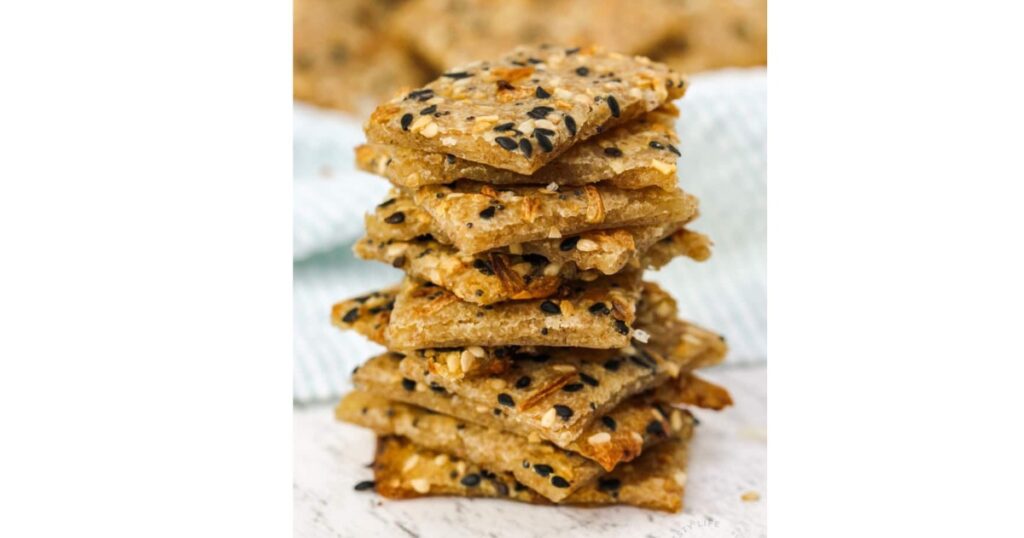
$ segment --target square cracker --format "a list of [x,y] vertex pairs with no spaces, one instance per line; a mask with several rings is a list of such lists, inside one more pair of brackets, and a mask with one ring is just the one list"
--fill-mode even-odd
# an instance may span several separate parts
[[574,186],[600,182],[623,189],[633,189],[656,186],[668,191],[677,187],[676,162],[680,154],[674,125],[677,115],[674,107],[667,106],[575,145],[560,156],[530,175],[521,174],[456,157],[450,154],[425,152],[413,148],[375,144],[360,145],[356,150],[356,163],[359,168],[386,178],[396,186],[410,188],[450,183],[463,178],[496,185],[520,185],[524,184]]
[[639,271],[628,271],[593,281],[562,286],[556,294],[548,298],[506,302],[483,306],[463,301],[450,291],[427,282],[407,278],[395,299],[385,334],[389,349],[403,350],[460,346],[489,346],[526,345],[595,348],[619,348],[628,345],[632,335],[637,301],[641,298],[642,284]]
[[683,94],[687,84],[679,74],[644,57],[633,57],[607,52],[597,47],[574,49],[540,46],[519,48],[495,60],[475,62],[449,71],[423,87],[379,106],[363,127],[370,142],[448,154],[523,174],[531,174],[579,142],[652,111]]
[[[499,250],[471,255],[460,255],[456,249],[427,235],[409,241],[391,240],[380,242],[365,236],[352,249],[361,258],[383,262],[405,271],[408,275],[421,280],[427,280],[452,292],[461,300],[480,305],[487,305],[505,301],[546,298],[556,294],[562,285],[574,281],[593,281],[603,274],[596,270],[580,270],[571,257],[557,255],[579,250],[580,238],[566,243],[566,249],[557,248],[547,254],[567,261],[554,261],[540,254],[513,254]],[[653,229],[660,231],[663,227],[639,229],[632,233],[626,232],[636,249],[628,260],[633,268],[659,268],[678,256],[687,256],[702,262],[710,255],[710,241],[705,235],[680,227],[674,230],[667,226],[671,232],[660,238],[646,232]],[[583,241],[588,253],[614,247],[613,232]]]
[[[563,265],[571,263],[581,270],[596,270],[604,274],[613,274],[622,270],[628,263],[636,261],[641,253],[686,224],[689,220],[675,221],[667,220],[650,225],[594,230],[552,239],[547,239],[511,244],[491,250],[511,254],[537,254],[545,257],[549,262]],[[389,197],[365,217],[368,239],[378,246],[395,242],[424,241],[435,240],[454,249],[460,256],[472,254],[459,251],[426,211],[417,206],[408,196],[398,191],[393,191]],[[690,237],[683,245],[695,253],[695,259],[706,259],[710,253],[707,238]]]
[[[491,497],[538,504],[549,504],[548,500],[516,480],[513,474],[506,472],[496,472],[443,453],[423,448],[404,438],[389,436],[378,437],[376,458],[373,465],[376,491],[385,498],[404,499],[431,496]],[[687,438],[676,437],[656,446],[635,461],[623,465],[612,472],[580,488],[563,500],[561,504],[571,505],[594,506],[622,504],[675,513],[682,509],[682,498],[686,482]]]
[[[401,435],[426,448],[450,454],[487,467],[495,471],[510,472],[521,482],[552,501],[559,502],[580,487],[590,483],[605,472],[599,464],[576,453],[564,450],[545,442],[530,442],[527,438],[499,430],[486,428],[420,407],[391,400],[362,391],[354,391],[342,398],[334,412],[337,419],[369,428],[380,435]],[[685,411],[660,404],[647,409],[665,409],[671,414],[658,421],[667,435],[689,435],[695,420]],[[664,440],[666,435],[646,435],[643,448],[646,449]]]
[[679,189],[666,190],[656,187],[637,189],[622,189],[601,183],[553,191],[541,186],[509,186],[496,189],[484,183],[461,180],[451,184],[426,186],[412,191],[413,202],[431,216],[434,229],[462,252],[473,253],[525,242],[561,238],[586,231],[690,221],[698,215],[698,198]]

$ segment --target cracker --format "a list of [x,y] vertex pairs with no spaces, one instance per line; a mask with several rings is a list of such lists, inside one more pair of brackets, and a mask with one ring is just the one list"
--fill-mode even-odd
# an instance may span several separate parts
[[642,285],[637,271],[628,271],[589,282],[564,286],[550,298],[507,302],[484,306],[463,301],[445,289],[429,283],[407,278],[396,298],[385,335],[389,348],[401,350],[460,346],[489,346],[526,345],[595,348],[619,348],[627,345],[633,333],[633,323]]
[[399,12],[394,21],[398,31],[410,41],[421,55],[440,69],[457,65],[483,57],[495,57],[519,44],[555,43],[570,46],[599,43],[611,49],[625,53],[643,52],[668,35],[674,27],[671,15],[678,0],[526,0],[505,0],[501,2],[486,0],[413,0]]
[[579,143],[531,175],[522,174],[462,159],[450,154],[426,152],[410,148],[377,144],[360,145],[356,150],[356,161],[359,168],[386,178],[398,187],[411,188],[450,183],[463,178],[498,185],[539,185],[576,186],[600,182],[623,189],[633,189],[654,186],[670,191],[677,186],[676,165],[679,142],[673,127],[677,116],[674,107],[669,106]]
[[688,421],[687,410],[674,409],[671,404],[699,405],[710,402],[717,405],[725,403],[721,398],[729,398],[726,389],[702,380],[691,374],[683,374],[675,382],[663,384],[653,391],[633,396],[606,413],[593,415],[598,418],[585,428],[576,440],[566,441],[546,437],[548,430],[535,428],[509,420],[501,412],[495,413],[491,406],[478,406],[457,394],[450,393],[437,383],[428,385],[405,376],[401,370],[403,358],[400,354],[390,353],[371,358],[353,374],[353,381],[358,390],[377,396],[413,405],[492,430],[509,432],[535,443],[549,442],[557,447],[580,455],[608,470],[637,457],[645,448],[662,440],[670,433],[680,431]]
[[[419,407],[390,400],[359,391],[347,394],[336,407],[335,415],[338,419],[369,428],[381,435],[401,435],[423,447],[453,455],[496,471],[512,473],[518,481],[556,503],[563,499],[581,486],[591,482],[605,472],[598,464],[579,455],[556,447],[546,442],[531,443],[525,437],[468,423],[450,416],[435,413]],[[569,484],[564,487],[554,486],[562,480]]]
[[402,88],[414,87],[428,79],[426,72],[414,61],[410,51],[395,41],[381,36],[381,31],[388,22],[389,5],[396,2],[380,2],[372,0],[297,0],[294,5],[293,83],[295,99],[318,105],[367,115],[376,103]]
[[698,203],[696,197],[677,189],[667,191],[657,187],[638,189],[623,189],[601,184],[552,191],[540,186],[509,186],[496,190],[485,183],[461,180],[452,184],[421,187],[412,193],[413,201],[433,218],[434,228],[461,252],[473,253],[523,242],[563,238],[586,231],[689,221],[698,215]]
[[[568,255],[568,262],[552,261],[541,254],[511,254],[506,251],[494,251],[472,255],[460,255],[457,250],[426,235],[410,241],[392,240],[379,242],[366,236],[356,243],[353,250],[361,258],[383,262],[402,270],[412,277],[429,281],[450,291],[462,300],[479,305],[485,305],[511,300],[546,298],[555,294],[564,283],[574,280],[592,281],[602,276],[598,270],[580,270]],[[655,268],[663,266],[677,256],[688,256],[703,262],[710,254],[710,243],[706,236],[683,228],[656,241],[646,240],[641,246],[645,250],[633,252],[634,268]],[[583,243],[588,252],[602,250],[607,241],[600,237]],[[569,244],[569,251],[579,251],[579,239]],[[567,252],[557,247],[558,254]],[[643,231],[637,231],[637,235],[645,235]]]
[[631,57],[592,48],[577,50],[541,46],[519,48],[497,60],[476,62],[452,69],[424,87],[379,106],[363,127],[370,142],[448,154],[524,174],[531,174],[578,142],[654,110],[665,103],[683,95],[686,83],[677,73],[644,57]]
[[[432,496],[488,497],[501,498],[537,504],[549,504],[548,500],[519,482],[512,473],[495,471],[437,451],[426,449],[402,437],[378,437],[376,456],[373,465],[376,491],[385,498],[404,499]],[[596,506],[621,504],[675,513],[682,509],[682,499],[686,481],[687,437],[676,437],[656,446],[635,461],[625,464],[595,481],[581,487],[561,502],[566,505]]]
[[[657,242],[680,229],[687,221],[664,221],[651,225],[597,230],[556,238],[513,244],[493,250],[506,253],[537,254],[545,257],[549,262],[563,265],[571,263],[583,271],[594,269],[604,274],[613,274],[622,270],[627,264],[639,262],[640,255]],[[452,244],[434,223],[430,215],[420,208],[407,196],[394,190],[386,200],[365,217],[368,239],[378,246],[397,241],[421,241],[434,240],[446,245]],[[707,237],[694,237],[684,245],[692,245],[692,251],[707,250],[710,245]],[[661,264],[651,263],[655,268]]]
[[673,37],[668,38],[652,50],[652,55],[676,69],[688,73],[728,67],[747,67],[767,64],[767,2],[763,0],[748,1],[726,0],[703,0],[683,8],[674,18],[676,26]]

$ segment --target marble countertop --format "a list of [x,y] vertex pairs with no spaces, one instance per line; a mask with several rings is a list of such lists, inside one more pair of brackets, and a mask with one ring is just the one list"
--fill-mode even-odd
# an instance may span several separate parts
[[699,410],[695,413],[701,422],[690,445],[690,458],[683,513],[667,514],[627,507],[587,508],[536,506],[486,499],[437,498],[397,501],[383,499],[370,492],[357,492],[352,488],[358,481],[372,479],[372,471],[365,466],[372,460],[375,436],[367,430],[334,421],[330,404],[296,408],[294,415],[294,478],[293,491],[295,536],[335,538],[386,536],[433,538],[546,536],[573,537],[635,536],[652,537],[763,537],[767,531],[766,367],[762,365],[715,367],[702,375],[731,389],[736,405],[720,413]]

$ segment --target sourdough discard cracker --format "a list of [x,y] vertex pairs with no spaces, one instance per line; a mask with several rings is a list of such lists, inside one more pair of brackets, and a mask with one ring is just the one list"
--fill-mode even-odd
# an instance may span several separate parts
[[677,187],[676,162],[681,154],[673,125],[676,118],[675,107],[668,106],[578,144],[531,175],[521,174],[456,157],[452,154],[424,152],[413,148],[375,144],[362,145],[356,149],[357,164],[361,169],[385,177],[398,186],[411,189],[429,185],[447,184],[460,179],[468,179],[496,185],[521,185],[525,184],[565,186],[578,186],[600,182],[623,189],[634,189],[655,186],[669,191]]
[[524,174],[531,174],[578,142],[652,111],[669,101],[683,95],[686,84],[679,74],[644,57],[630,57],[593,47],[578,49],[539,46],[518,48],[499,59],[472,63],[450,69],[433,82],[378,107],[364,127],[369,142],[447,154]]
[[[386,498],[403,499],[431,496],[493,497],[546,505],[548,500],[518,481],[513,474],[492,470],[440,452],[423,448],[402,437],[378,437],[377,454],[373,465],[376,491]],[[623,504],[670,512],[678,512],[682,507],[682,498],[686,482],[687,437],[676,437],[656,446],[635,461],[624,464],[612,472],[580,488],[563,500],[560,504],[590,506]]]

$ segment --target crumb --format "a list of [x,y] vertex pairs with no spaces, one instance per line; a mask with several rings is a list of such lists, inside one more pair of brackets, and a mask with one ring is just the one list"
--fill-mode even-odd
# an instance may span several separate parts
[[741,495],[741,499],[746,502],[751,502],[756,501],[760,499],[760,497],[758,493],[754,491],[747,491]]

